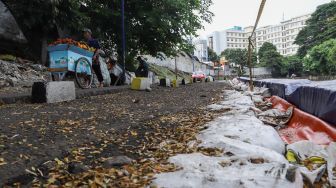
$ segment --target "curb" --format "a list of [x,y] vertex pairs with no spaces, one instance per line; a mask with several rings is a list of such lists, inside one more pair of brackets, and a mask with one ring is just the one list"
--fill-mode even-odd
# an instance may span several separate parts
[[[126,90],[130,88],[131,87],[127,85],[125,86],[119,86],[104,88],[83,89],[76,89],[76,99],[86,98],[87,97],[103,95],[115,93],[118,93],[122,91]],[[29,93],[22,93],[20,94],[9,94],[6,96],[1,96],[0,94],[0,105],[10,104],[23,103],[31,103],[31,94]]]

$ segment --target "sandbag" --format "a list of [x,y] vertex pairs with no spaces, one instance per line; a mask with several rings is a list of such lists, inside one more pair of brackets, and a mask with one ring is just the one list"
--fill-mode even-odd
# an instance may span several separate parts
[[330,146],[326,148],[320,145],[318,145],[310,141],[300,141],[295,143],[294,143],[287,146],[287,155],[286,153],[287,158],[293,165],[297,166],[301,173],[306,179],[310,185],[314,185],[316,183],[323,184],[327,184],[328,182],[323,182],[322,178],[327,172],[328,174],[330,186],[335,186],[336,176],[336,170],[335,166],[336,164],[335,160],[336,154],[336,147],[335,143],[330,144]]

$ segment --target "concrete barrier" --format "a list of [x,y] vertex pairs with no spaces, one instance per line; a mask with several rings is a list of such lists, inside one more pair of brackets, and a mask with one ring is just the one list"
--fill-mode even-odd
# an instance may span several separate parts
[[214,82],[214,78],[212,76],[208,76],[205,81],[208,82]]
[[35,103],[54,103],[68,101],[75,100],[76,98],[75,84],[71,81],[62,81],[58,82],[36,82],[33,84],[32,91],[32,102]]
[[172,83],[173,87],[177,88],[178,86],[179,88],[179,81],[177,80],[173,80]]
[[160,79],[160,86],[169,87],[171,87],[171,83],[170,79],[166,78],[164,79]]
[[151,86],[149,78],[141,77],[137,77],[133,79],[131,85],[131,89],[134,90],[145,90],[150,89],[150,84]]

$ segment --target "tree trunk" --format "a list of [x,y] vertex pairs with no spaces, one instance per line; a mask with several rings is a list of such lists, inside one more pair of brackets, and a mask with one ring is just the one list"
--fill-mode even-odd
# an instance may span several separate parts
[[42,39],[41,46],[41,64],[47,66],[47,61],[48,63],[47,58],[47,52],[48,54],[47,49],[48,46],[47,41],[47,37],[44,36]]

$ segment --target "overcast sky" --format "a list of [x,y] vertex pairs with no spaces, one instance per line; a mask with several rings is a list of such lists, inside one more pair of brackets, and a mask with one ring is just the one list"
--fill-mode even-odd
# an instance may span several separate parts
[[[203,37],[207,35],[214,31],[227,29],[233,26],[244,26],[242,27],[253,25],[255,21],[260,4],[261,0],[213,0],[214,4],[211,8],[211,10],[215,15],[211,24],[205,24],[205,30],[199,31],[199,35]],[[283,18],[283,14],[286,19],[314,12],[317,6],[326,3],[330,2],[332,0],[267,0],[264,10],[263,15],[260,21],[259,26],[278,24]]]

